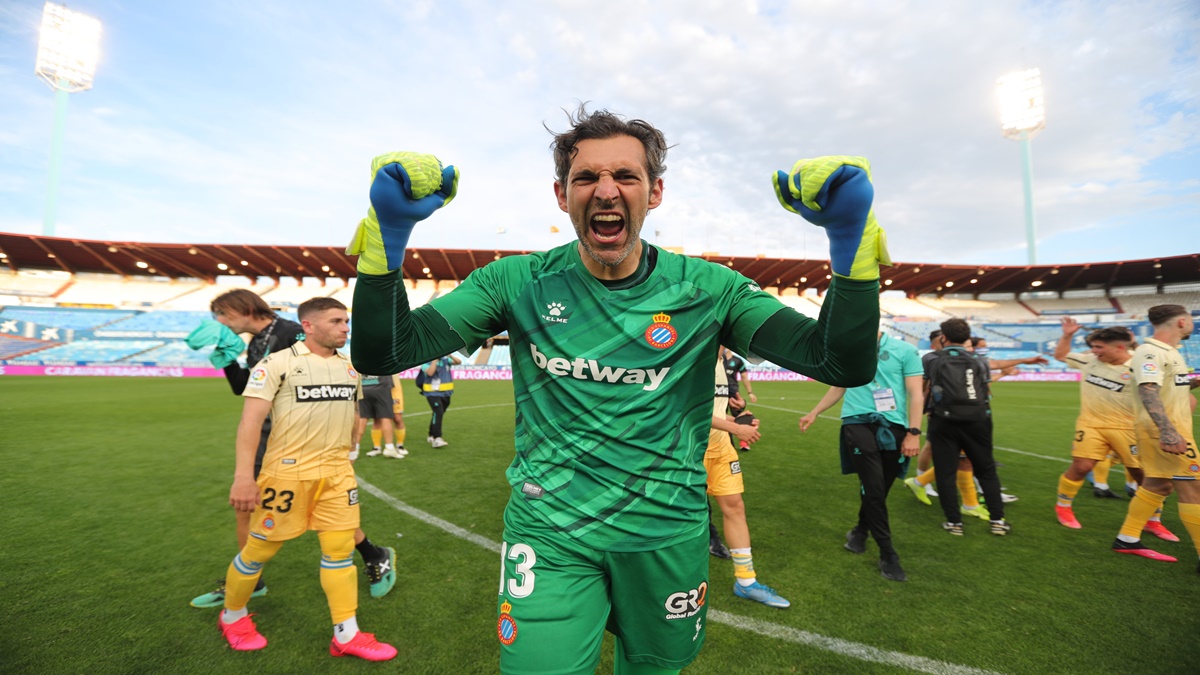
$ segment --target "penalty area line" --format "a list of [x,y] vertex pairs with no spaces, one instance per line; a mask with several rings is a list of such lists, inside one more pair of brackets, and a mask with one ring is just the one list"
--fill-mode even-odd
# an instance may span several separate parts
[[[935,675],[1000,675],[995,672],[876,648],[850,641],[825,636],[765,621],[750,618],[710,608],[708,612],[709,621],[781,640],[812,647],[861,660],[884,664]],[[390,495],[358,476],[357,484],[367,492],[396,509],[413,517],[420,521],[495,553],[501,553],[501,544],[416,508]]]

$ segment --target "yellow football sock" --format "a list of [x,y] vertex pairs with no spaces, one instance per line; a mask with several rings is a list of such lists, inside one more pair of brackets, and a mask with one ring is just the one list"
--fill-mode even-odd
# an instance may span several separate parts
[[1196,549],[1199,556],[1200,554],[1200,504],[1184,503],[1178,504],[1180,517],[1191,538],[1192,542]]
[[265,541],[251,534],[246,545],[234,558],[227,571],[225,586],[225,596],[224,607],[228,610],[240,610],[245,608],[256,586],[263,567],[278,551],[283,542]]
[[735,578],[752,582],[757,579],[753,564],[751,552],[751,548],[740,548],[730,549],[730,551],[734,567]]
[[1102,486],[1108,484],[1108,478],[1112,464],[1112,458],[1107,456],[1103,460],[1097,461],[1093,467],[1092,472],[1093,477],[1092,481],[1094,486]]
[[1063,507],[1072,507],[1073,500],[1081,488],[1084,482],[1083,480],[1073,481],[1069,479],[1064,474],[1060,476],[1058,483],[1057,505]]
[[330,608],[332,622],[335,626],[355,616],[357,608],[357,575],[352,556],[354,549],[354,530],[318,532],[322,555],[320,567],[320,580]]
[[381,447],[382,442],[383,434],[382,430],[373,427],[371,431],[372,446],[375,448]]
[[398,446],[403,446],[406,436],[406,428],[400,428],[395,430],[394,434],[395,436],[395,441]]
[[1160,509],[1165,501],[1166,497],[1149,491],[1142,487],[1139,487],[1129,505],[1126,518],[1118,534],[1128,537],[1139,539],[1146,523],[1154,514],[1156,510]]
[[923,486],[933,484],[936,478],[935,469],[931,467],[916,478],[917,483]]
[[971,471],[958,470],[956,476],[957,486],[962,497],[962,505],[966,508],[977,508],[979,505],[977,490],[975,486],[973,472]]

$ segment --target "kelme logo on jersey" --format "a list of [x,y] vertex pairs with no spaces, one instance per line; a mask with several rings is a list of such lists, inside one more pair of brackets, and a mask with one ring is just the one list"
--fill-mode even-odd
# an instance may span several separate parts
[[657,390],[671,368],[651,369],[628,368],[606,366],[595,360],[578,357],[569,358],[549,357],[539,351],[537,345],[531,344],[532,357],[535,366],[556,377],[570,376],[576,379],[602,382],[632,384],[643,384],[642,388],[647,391]]
[[500,605],[500,613],[497,623],[497,632],[500,642],[505,645],[511,645],[515,640],[517,636],[517,626],[514,619],[510,615],[513,606],[506,600]]
[[552,302],[547,304],[545,312],[541,313],[541,318],[546,321],[552,323],[568,323],[569,319],[569,312],[566,311],[565,305],[561,302]]
[[345,400],[350,401],[355,400],[357,388],[353,386],[343,385],[300,385],[295,387],[296,400],[308,402]]
[[708,586],[707,582],[701,582],[697,588],[671,594],[665,601],[664,606],[667,612],[665,619],[670,620],[689,618],[695,615],[705,603],[706,594]]
[[676,342],[678,335],[676,329],[670,325],[671,316],[660,312],[652,317],[654,321],[645,332],[645,339],[652,346],[661,349],[665,349],[671,346]]

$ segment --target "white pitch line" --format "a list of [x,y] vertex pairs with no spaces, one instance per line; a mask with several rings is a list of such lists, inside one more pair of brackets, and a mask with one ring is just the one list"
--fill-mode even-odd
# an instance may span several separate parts
[[[993,671],[984,670],[902,653],[883,650],[850,641],[825,636],[765,621],[749,618],[710,608],[708,614],[710,621],[785,641],[817,648],[861,660],[880,663],[935,675],[1001,675]],[[359,476],[357,480],[359,486],[396,509],[437,528],[495,553],[501,553],[501,544],[469,531],[414,507],[390,495]]]
[[[1052,461],[1061,461],[1069,463],[1072,462],[1070,458],[1057,457],[1042,455],[1012,448],[1000,446],[993,446],[995,450],[999,450]],[[803,415],[808,411],[798,411],[790,409],[759,404],[754,404],[758,407]],[[817,417],[824,419],[840,421],[841,418],[822,414]]]
[[1054,461],[1061,461],[1069,463],[1073,460],[1069,458],[1057,457],[1042,455],[1007,447],[998,446],[994,446],[994,449],[1023,455],[1038,458]]
[[374,496],[389,504],[394,508],[430,525],[496,553],[501,553],[501,545],[482,536],[471,532],[460,527],[407,504],[395,498],[358,476],[357,479],[358,485]]
[[[446,414],[453,412],[486,408],[499,407],[510,407],[513,405],[509,403],[504,403],[502,404],[492,404],[451,408],[446,410]],[[418,411],[420,412],[408,413],[406,412],[402,413],[406,419],[410,417],[418,417],[432,414],[431,411]]]
[[914,671],[939,675],[999,675],[995,672],[901,653],[883,650],[850,641],[829,637],[756,619],[749,618],[710,608],[708,614],[709,620],[777,639],[809,646],[862,660],[910,669]]

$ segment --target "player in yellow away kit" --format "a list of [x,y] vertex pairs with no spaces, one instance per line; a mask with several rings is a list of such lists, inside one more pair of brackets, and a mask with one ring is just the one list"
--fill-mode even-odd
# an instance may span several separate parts
[[[238,511],[253,511],[248,542],[231,563],[226,576],[224,609],[217,623],[232,649],[243,651],[261,649],[268,643],[258,631],[245,608],[265,564],[276,554],[284,542],[316,529],[321,546],[320,580],[328,601],[335,633],[329,651],[334,656],[352,655],[377,662],[395,657],[396,649],[357,629],[357,578],[353,561],[354,533],[359,524],[357,484],[351,462],[358,453],[353,441],[362,382],[347,358],[336,350],[347,342],[349,328],[347,308],[336,299],[320,297],[302,303],[297,312],[306,339],[265,358],[252,370],[244,392],[245,404],[237,435],[235,475],[229,501]],[[269,413],[274,423],[257,481],[254,477],[254,456],[262,423]]]
[[[1072,464],[1059,478],[1056,512],[1058,521],[1067,528],[1078,529],[1082,527],[1073,513],[1073,500],[1081,488],[1087,473],[1112,453],[1119,457],[1139,485],[1143,481],[1133,426],[1135,388],[1131,364],[1134,336],[1125,327],[1108,327],[1093,331],[1086,337],[1089,353],[1070,352],[1071,337],[1082,327],[1070,317],[1062,319],[1062,334],[1056,346],[1054,358],[1081,372],[1080,388],[1080,413],[1077,420],[1072,448]],[[1161,538],[1178,541],[1157,519],[1147,523],[1147,529]]]
[[1179,515],[1200,555],[1200,462],[1193,433],[1190,390],[1195,384],[1177,345],[1191,336],[1194,326],[1190,312],[1181,305],[1158,305],[1149,309],[1148,317],[1155,331],[1135,352],[1132,363],[1134,381],[1137,385],[1134,424],[1144,480],[1131,501],[1126,518],[1112,547],[1117,553],[1128,553],[1156,560],[1175,562],[1176,558],[1158,553],[1141,545],[1140,534],[1150,516],[1160,509],[1173,490],[1179,494]]
[[715,391],[712,426],[704,459],[707,479],[707,493],[715,497],[723,516],[722,526],[733,562],[736,582],[733,589],[734,595],[778,608],[787,608],[791,603],[770,588],[758,582],[751,553],[751,542],[743,498],[744,486],[738,452],[731,442],[730,433],[747,444],[759,440],[758,421],[748,424],[738,423],[730,413],[730,400],[731,388],[724,359],[718,355],[715,373]]

